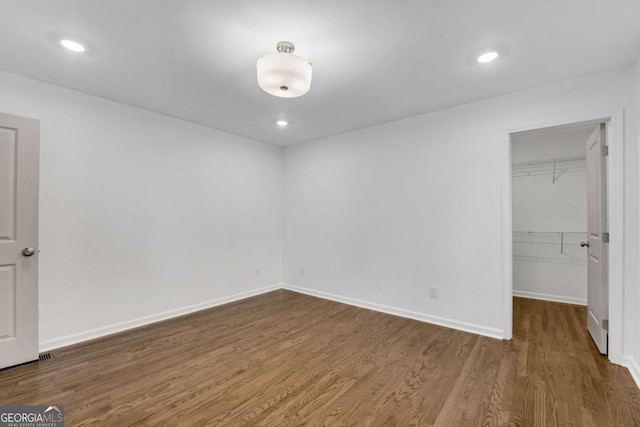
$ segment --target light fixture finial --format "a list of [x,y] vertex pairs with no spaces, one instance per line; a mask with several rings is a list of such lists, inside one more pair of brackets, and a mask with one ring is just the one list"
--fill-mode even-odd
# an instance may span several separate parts
[[277,51],[283,53],[293,53],[295,49],[295,47],[293,43],[286,41],[282,41],[277,44]]

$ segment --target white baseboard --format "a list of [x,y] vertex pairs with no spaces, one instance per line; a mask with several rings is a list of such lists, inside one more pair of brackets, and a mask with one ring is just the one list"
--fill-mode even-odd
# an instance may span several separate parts
[[624,359],[624,366],[627,367],[631,375],[639,388],[640,388],[640,365],[634,358],[627,356],[626,356],[622,359]]
[[513,296],[533,299],[549,301],[556,302],[587,306],[587,299],[583,298],[568,297],[548,294],[531,292],[524,291],[520,291],[513,289]]
[[250,297],[280,289],[284,286],[279,283],[273,285],[216,299],[152,315],[142,317],[90,330],[45,341],[39,344],[39,351],[44,352],[58,348],[82,342],[142,326],[177,317],[202,310],[225,304]]
[[433,324],[489,337],[499,339],[504,339],[504,334],[502,330],[440,317],[384,305],[338,295],[287,284],[283,284],[282,288],[295,292],[363,308],[380,312]]

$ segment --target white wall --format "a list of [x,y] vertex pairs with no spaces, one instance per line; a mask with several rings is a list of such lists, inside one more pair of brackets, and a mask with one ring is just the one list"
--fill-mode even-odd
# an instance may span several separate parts
[[[39,119],[41,123],[40,230],[40,297],[44,315],[40,327],[41,348],[49,348],[99,335],[246,294],[280,282],[282,238],[282,149],[51,85],[0,72],[0,111]],[[255,268],[262,270],[257,278]]]
[[[580,241],[586,241],[587,214],[586,160],[558,163],[555,183],[553,179],[553,164],[514,167],[512,185],[513,211],[513,294],[520,296],[587,305],[587,250],[579,246]],[[586,153],[585,144],[596,125],[574,127],[541,131],[514,135],[512,139],[511,156],[514,165],[557,158],[584,158]]]
[[[509,132],[608,116],[631,104],[632,69],[624,68],[549,85],[294,146],[285,150],[285,252],[284,279],[286,283],[310,292],[447,324],[502,337],[506,308],[503,304],[503,198],[507,196],[509,154],[508,137]],[[635,236],[635,199],[635,175],[635,171],[626,176],[625,185],[633,194],[626,199],[625,235]],[[635,239],[628,238],[625,287],[631,286],[635,262]],[[628,140],[626,162],[635,170],[635,149]],[[428,286],[439,286],[439,299],[429,299]]]
[[[637,216],[636,131],[640,126],[640,63],[633,69],[618,69],[294,146],[284,150],[284,176],[281,150],[246,139],[36,81],[0,72],[0,111],[41,119],[41,177],[40,286],[44,317],[41,322],[41,347],[49,348],[251,293],[282,280],[282,205],[285,209],[284,276],[287,283],[317,294],[492,335],[502,336],[502,198],[506,196],[503,179],[508,172],[508,132],[603,116],[635,104],[634,114],[627,116],[625,156],[625,306],[624,353],[629,360],[640,361],[640,317],[636,305],[636,264]],[[429,285],[439,286],[439,299],[428,298]],[[635,73],[636,91],[630,92]],[[282,179],[286,193],[282,204]]]

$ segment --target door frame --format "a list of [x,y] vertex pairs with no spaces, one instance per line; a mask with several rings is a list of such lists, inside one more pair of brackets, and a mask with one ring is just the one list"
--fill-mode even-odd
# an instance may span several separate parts
[[512,300],[513,292],[512,202],[511,149],[512,135],[525,132],[583,124],[605,122],[607,143],[610,148],[606,171],[607,179],[607,207],[609,231],[612,238],[609,244],[608,276],[609,288],[609,360],[613,363],[623,365],[623,333],[624,305],[623,301],[624,257],[625,234],[624,229],[624,147],[624,108],[611,114],[565,118],[554,121],[534,124],[506,131],[503,143],[504,163],[502,186],[502,230],[503,310],[504,339],[512,340],[513,326]]

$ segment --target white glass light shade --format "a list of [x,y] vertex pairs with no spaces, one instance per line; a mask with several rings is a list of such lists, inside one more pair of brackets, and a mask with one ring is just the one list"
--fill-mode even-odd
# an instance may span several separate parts
[[257,81],[261,89],[270,94],[278,97],[291,98],[299,97],[305,95],[310,89],[312,74],[312,66],[308,61],[291,53],[279,52],[266,55],[258,59],[257,64]]

